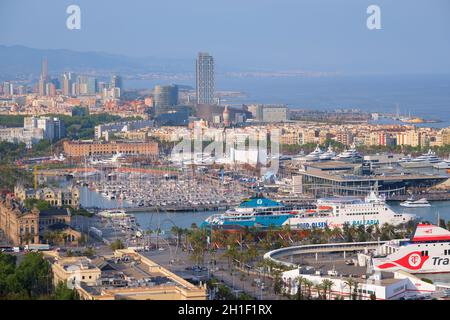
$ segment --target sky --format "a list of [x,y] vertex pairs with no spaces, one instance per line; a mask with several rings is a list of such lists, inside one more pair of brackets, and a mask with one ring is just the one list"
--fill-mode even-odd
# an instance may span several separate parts
[[[34,48],[49,49],[68,49],[80,51],[97,51],[134,56],[144,56],[186,59],[194,58],[199,51],[212,53],[218,63],[230,69],[296,70],[349,73],[450,73],[450,0],[139,0],[115,1],[117,0],[0,0],[0,45],[22,45]],[[81,9],[81,30],[69,30],[66,26],[66,7],[76,3]],[[366,25],[368,5],[377,4],[381,10],[381,30],[369,30]]]

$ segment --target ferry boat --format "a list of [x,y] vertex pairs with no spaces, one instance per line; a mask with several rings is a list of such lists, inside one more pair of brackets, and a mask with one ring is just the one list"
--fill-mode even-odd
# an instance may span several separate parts
[[335,157],[332,159],[336,160],[347,161],[352,161],[352,162],[360,160],[363,158],[361,154],[356,150],[356,146],[354,144],[349,148],[351,149],[346,150]]
[[442,162],[442,159],[436,156],[435,152],[433,152],[430,148],[427,153],[423,154],[420,156],[412,159],[408,161],[403,161],[398,163],[405,168],[418,168],[431,167],[436,164]]
[[366,226],[375,225],[382,225],[386,223],[393,225],[403,224],[416,219],[415,214],[399,213],[394,212],[392,208],[386,204],[385,199],[375,194],[375,192],[371,192],[365,199],[361,199],[352,197],[346,197],[324,198],[317,201],[317,210],[307,210],[292,216],[283,224],[288,225],[293,229],[328,228],[332,229],[336,227],[341,228],[346,224],[353,226],[357,226],[362,225]]
[[422,198],[418,200],[413,200],[413,198],[412,198],[400,203],[400,206],[409,207],[413,208],[416,207],[430,207],[431,205],[427,200],[426,198]]
[[295,209],[278,202],[266,198],[258,197],[249,199],[241,203],[237,208],[229,210],[222,214],[216,214],[207,218],[202,226],[226,226],[249,227],[282,227],[287,225],[292,229],[300,229],[323,228],[327,227],[331,229],[336,227],[341,228],[346,224],[353,226],[365,225],[366,226],[386,223],[396,225],[408,222],[415,219],[415,215],[411,214],[402,214],[394,212],[386,203],[384,199],[376,196],[374,192],[363,200],[357,198],[343,197],[318,199],[315,209]]
[[393,240],[381,246],[377,251],[382,253],[373,257],[372,260],[373,267],[375,271],[387,271],[391,272],[401,270],[411,273],[419,274],[434,273],[450,273],[450,231],[434,225],[426,224],[418,224],[412,237],[408,240]]
[[280,227],[289,217],[298,212],[291,207],[284,204],[261,196],[257,196],[245,200],[237,207],[226,211],[225,213],[211,215],[202,224],[203,227],[225,226],[246,227],[255,227],[266,228],[271,226],[276,227]]

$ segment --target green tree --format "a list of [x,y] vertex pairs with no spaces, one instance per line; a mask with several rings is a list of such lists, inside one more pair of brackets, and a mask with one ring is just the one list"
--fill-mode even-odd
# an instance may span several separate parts
[[274,270],[273,272],[274,276],[274,280],[273,287],[274,293],[277,295],[281,293],[283,288],[283,281],[281,275],[281,271],[277,270]]
[[56,286],[54,290],[53,297],[56,300],[80,300],[80,297],[78,293],[75,289],[69,289],[65,283],[61,281],[56,285]]
[[297,289],[296,296],[297,300],[303,300],[303,284],[304,284],[306,279],[304,277],[300,276],[298,276],[296,280],[297,280]]
[[207,244],[205,235],[203,229],[194,229],[190,232],[189,237],[189,241],[191,245],[192,249],[191,256],[190,258],[198,265],[203,265],[204,261],[205,254],[207,250]]
[[324,299],[327,299],[327,291],[328,293],[328,299],[331,300],[331,290],[334,284],[333,280],[325,279],[321,282],[324,292]]
[[307,290],[308,296],[307,294],[307,299],[311,299],[312,293],[313,282],[307,279],[306,279],[303,281],[305,286],[307,289]]
[[16,267],[16,256],[5,254],[0,252],[0,297],[3,297],[8,294],[9,289],[8,286],[8,277],[9,277],[14,274]]
[[42,253],[32,252],[25,255],[25,257],[15,271],[14,278],[10,279],[11,291],[19,293],[23,291],[30,297],[36,296],[49,293],[51,288],[50,265],[43,257]]
[[111,243],[110,246],[113,251],[121,249],[124,249],[125,247],[123,243],[120,239],[117,239]]

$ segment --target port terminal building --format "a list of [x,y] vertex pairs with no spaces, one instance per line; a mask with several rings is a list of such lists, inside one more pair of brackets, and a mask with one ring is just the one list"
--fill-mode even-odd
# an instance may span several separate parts
[[292,171],[292,182],[293,192],[297,194],[308,194],[316,197],[337,196],[365,196],[372,190],[376,189],[387,197],[392,196],[407,194],[407,190],[414,188],[429,188],[447,180],[449,176],[441,174],[433,174],[393,170],[382,172],[376,172],[371,169],[369,165],[339,161],[329,161],[325,162],[316,162],[303,164],[301,169]]

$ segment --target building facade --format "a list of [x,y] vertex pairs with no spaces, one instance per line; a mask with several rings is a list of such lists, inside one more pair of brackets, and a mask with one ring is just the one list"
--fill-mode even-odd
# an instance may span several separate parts
[[72,244],[76,245],[81,237],[81,233],[75,230],[70,227],[71,219],[71,211],[67,208],[51,208],[44,210],[38,210],[36,207],[30,210],[26,208],[11,195],[3,195],[0,201],[0,228],[9,242],[16,246],[20,246],[30,244],[47,243],[50,239],[46,239],[46,235],[56,230],[64,236],[56,242],[59,243]]
[[86,157],[96,155],[112,155],[116,154],[133,155],[137,155],[158,156],[158,143],[154,142],[128,142],[114,141],[105,143],[89,141],[64,141],[63,148],[66,155],[70,157]]
[[196,86],[197,100],[197,104],[214,104],[215,84],[214,64],[214,60],[212,56],[207,53],[199,53],[196,63]]
[[164,86],[157,85],[154,89],[154,97],[153,102],[155,110],[155,114],[159,115],[160,114],[165,112],[169,108],[178,104],[178,86],[174,85],[170,85]]

